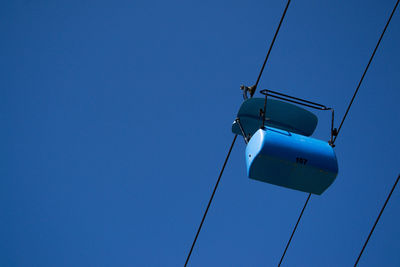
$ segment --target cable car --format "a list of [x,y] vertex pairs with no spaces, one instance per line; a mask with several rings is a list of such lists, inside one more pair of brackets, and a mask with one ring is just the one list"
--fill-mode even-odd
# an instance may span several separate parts
[[[246,151],[246,158],[247,174],[249,178],[268,183],[296,190],[320,195],[333,183],[338,173],[338,165],[332,142],[335,131],[333,127],[333,110],[322,105],[268,90],[262,90],[265,98],[253,98],[245,100],[240,108],[236,119],[232,126],[232,133],[243,135],[247,144]],[[314,114],[294,104],[302,105],[321,110],[332,110],[332,117],[331,140],[327,142],[310,137],[316,128],[318,120]],[[267,100],[267,96],[276,97],[287,102],[271,99]]]

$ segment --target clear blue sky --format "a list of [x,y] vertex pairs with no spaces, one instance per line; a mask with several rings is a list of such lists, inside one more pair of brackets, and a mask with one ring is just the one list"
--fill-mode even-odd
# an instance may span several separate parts
[[[0,266],[182,266],[233,136],[230,127],[242,100],[239,84],[253,85],[286,2],[279,0],[257,1],[49,1],[16,0],[0,2],[0,111],[2,152],[0,158]],[[387,194],[400,171],[400,114],[398,106],[400,95],[400,10],[396,11],[336,144],[340,172],[334,184],[321,196],[312,197],[288,253],[283,266],[352,266]],[[259,86],[316,101],[336,109],[337,118],[341,118],[395,2],[391,0],[306,1],[292,2]],[[273,266],[277,264],[307,195],[302,193],[251,180],[246,177],[243,141],[238,139],[192,256],[189,266]],[[360,262],[360,266],[400,266],[400,187],[393,195]],[[315,137],[328,140],[329,114],[322,114]]]

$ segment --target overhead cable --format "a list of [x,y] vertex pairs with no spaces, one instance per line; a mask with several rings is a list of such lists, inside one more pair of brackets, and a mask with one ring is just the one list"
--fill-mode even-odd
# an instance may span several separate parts
[[307,198],[307,199],[299,216],[294,228],[290,237],[283,253],[279,262],[278,267],[280,267],[281,264],[283,260],[287,250],[290,244],[295,232],[303,214],[306,207],[311,196],[311,193],[310,193]]
[[186,259],[186,261],[184,265],[186,267],[188,263],[192,252],[203,224],[214,196],[218,186],[223,173],[226,165],[229,158],[234,145],[237,137],[237,133],[234,137],[228,153],[224,162],[223,166],[221,170],[218,178],[213,190],[212,194],[210,198],[207,206],[200,224],[197,231],[196,235],[194,239],[191,247]]
[[389,194],[388,195],[386,200],[382,208],[381,209],[379,214],[368,236],[362,248],[356,261],[354,265],[354,267],[357,266],[358,263],[369,241],[371,236],[372,235],[377,224],[390,198],[400,178],[400,175],[399,175],[396,180]]
[[400,1],[400,0],[397,0],[397,1],[391,13],[383,30],[378,41],[372,54],[364,71],[358,84],[351,100],[348,106],[344,116],[337,131],[335,138],[333,140],[333,144],[336,140],[337,136],[339,133],[345,120],[350,109],[356,96],[364,78],[367,72],[372,61],[379,46],[388,26],[399,3]]
[[[282,15],[280,21],[276,30],[273,38],[271,43],[264,61],[258,76],[256,82],[253,86],[249,87],[246,87],[249,92],[251,97],[253,96],[256,90],[263,72],[267,62],[272,49],[279,31],[291,1],[292,0],[288,0],[286,6]],[[244,89],[244,86],[241,88]]]

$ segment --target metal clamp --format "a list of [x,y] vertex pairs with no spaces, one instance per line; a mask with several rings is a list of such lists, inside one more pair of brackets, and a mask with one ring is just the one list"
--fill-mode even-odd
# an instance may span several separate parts
[[256,90],[256,86],[255,85],[248,87],[244,85],[242,85],[241,84],[240,89],[243,90],[243,97],[245,100],[248,99],[247,92],[251,93],[250,94],[250,98],[252,98]]

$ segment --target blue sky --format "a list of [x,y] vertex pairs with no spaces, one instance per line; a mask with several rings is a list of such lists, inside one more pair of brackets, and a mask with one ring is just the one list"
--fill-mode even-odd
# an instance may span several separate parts
[[[254,83],[286,2],[278,0],[262,1],[39,1],[3,1],[0,5],[0,82],[0,111],[2,148],[0,170],[0,266],[182,266],[232,138],[230,127],[242,100],[240,85]],[[400,120],[398,101],[400,94],[400,15],[398,9],[389,27],[336,143],[339,171],[336,181],[323,195],[312,197],[282,266],[352,266],[385,199],[399,172]],[[338,119],[342,117],[395,1],[305,1],[292,2],[259,86],[315,101],[335,108]],[[190,261],[190,266],[273,266],[277,264],[307,194],[251,180],[246,177],[243,141],[238,139]],[[400,191],[396,189],[360,262],[360,266],[399,266]],[[319,125],[314,137],[325,140],[329,137],[329,114],[319,113]]]

